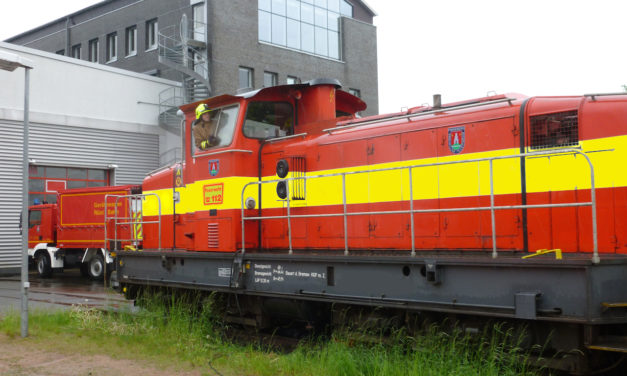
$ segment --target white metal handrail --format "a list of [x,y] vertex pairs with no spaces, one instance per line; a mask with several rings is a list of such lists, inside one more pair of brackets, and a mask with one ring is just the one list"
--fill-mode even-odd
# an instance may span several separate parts
[[[134,227],[146,224],[158,224],[158,249],[161,250],[161,206],[160,197],[154,193],[148,193],[144,194],[122,195],[105,195],[105,241],[104,248],[108,250],[108,243],[111,239],[114,245],[112,250],[117,250],[117,243],[121,241],[130,241],[136,245],[140,242]],[[143,216],[143,202],[148,196],[152,196],[156,197],[158,205],[158,219],[155,221],[144,221]],[[118,238],[117,230],[120,225],[131,225],[131,239],[122,239]],[[124,199],[128,200],[128,217],[122,217],[118,216],[118,203]],[[114,217],[108,217],[108,206],[109,198],[114,198]],[[107,228],[109,220],[113,220],[114,232],[114,238],[108,238],[108,233]],[[132,215],[134,207],[136,210],[137,216]]]
[[[289,253],[293,253],[292,244],[291,218],[333,217],[343,216],[344,220],[344,239],[345,247],[344,254],[349,255],[347,217],[362,215],[410,214],[411,222],[411,255],[415,257],[415,236],[414,213],[423,213],[455,212],[466,211],[491,211],[492,241],[492,257],[497,258],[495,211],[500,210],[547,208],[560,207],[580,207],[591,206],[592,215],[593,253],[592,262],[596,264],[600,262],[598,251],[596,201],[594,168],[588,156],[579,149],[563,149],[559,150],[541,151],[503,156],[471,159],[465,160],[441,162],[408,166],[375,169],[347,172],[262,181],[249,182],[242,188],[241,199],[242,233],[242,247],[241,252],[245,254],[245,221],[272,219],[287,219],[288,229]],[[591,201],[555,204],[525,205],[495,205],[493,162],[497,160],[520,158],[562,156],[571,154],[580,155],[584,157],[590,169]],[[452,208],[442,209],[414,209],[413,188],[413,169],[419,168],[479,162],[489,162],[490,180],[490,206]],[[245,217],[245,203],[244,194],[248,186],[301,180],[333,177],[342,176],[343,206],[343,213],[299,215],[290,215],[290,200],[289,184],[287,184],[287,216],[265,216]],[[367,173],[390,171],[409,170],[410,200],[410,210],[387,211],[347,212],[346,185],[346,176]]]

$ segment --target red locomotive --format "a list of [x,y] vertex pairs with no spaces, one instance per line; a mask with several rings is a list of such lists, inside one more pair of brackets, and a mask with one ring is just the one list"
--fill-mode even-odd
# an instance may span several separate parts
[[[302,84],[272,87],[237,96],[223,95],[184,106],[184,161],[148,175],[143,182],[143,253],[118,249],[117,281],[130,292],[142,284],[216,291],[238,295],[240,316],[261,323],[266,316],[284,316],[289,305],[307,321],[332,319],[331,304],[389,307],[409,315],[428,312],[453,313],[459,317],[490,316],[505,320],[523,320],[532,328],[534,343],[545,343],[552,329],[561,340],[549,342],[556,352],[570,349],[624,351],[622,342],[627,315],[627,178],[624,165],[627,161],[627,98],[623,94],[528,98],[518,95],[502,95],[443,105],[424,106],[393,114],[359,118],[366,105],[360,99],[340,90],[338,81],[321,79]],[[195,141],[196,107],[209,108],[208,139]],[[580,357],[572,356],[568,367],[585,367]]]

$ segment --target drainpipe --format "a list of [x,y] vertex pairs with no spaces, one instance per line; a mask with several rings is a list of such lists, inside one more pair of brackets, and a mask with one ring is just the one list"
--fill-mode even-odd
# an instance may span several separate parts
[[71,56],[71,46],[70,29],[71,17],[68,16],[66,19],[66,44],[66,49],[65,47],[66,52],[65,56]]

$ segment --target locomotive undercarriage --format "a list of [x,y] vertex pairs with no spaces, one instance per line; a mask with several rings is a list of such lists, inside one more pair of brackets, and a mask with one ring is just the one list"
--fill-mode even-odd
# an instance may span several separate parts
[[145,250],[119,252],[117,257],[117,282],[122,286],[157,286],[221,292],[237,295],[242,324],[268,325],[271,318],[283,317],[312,323],[333,321],[333,307],[348,306],[380,308],[417,317],[444,317],[470,327],[479,326],[472,323],[506,322],[529,329],[528,345],[538,344],[559,355],[550,359],[551,367],[577,372],[599,367],[595,359],[627,352],[627,334],[624,329],[627,322],[627,304],[621,300],[627,289],[626,257],[604,256],[599,264],[592,263],[588,255],[565,255],[563,260],[549,259],[550,255],[523,260],[518,253],[501,254],[494,260],[490,254],[439,251],[418,253],[415,257],[394,253],[353,252],[349,255],[329,252],[295,252],[291,254],[283,250],[231,254],[196,252],[177,250],[162,252]]

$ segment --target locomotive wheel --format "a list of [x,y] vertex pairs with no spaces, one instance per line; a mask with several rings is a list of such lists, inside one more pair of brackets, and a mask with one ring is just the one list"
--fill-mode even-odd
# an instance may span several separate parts
[[98,280],[103,278],[104,270],[104,260],[101,254],[97,254],[89,260],[87,270],[88,275],[90,279],[94,280]]
[[40,277],[43,278],[47,278],[51,277],[52,273],[51,262],[48,254],[43,252],[40,252],[37,257],[36,259],[36,263],[37,271]]

